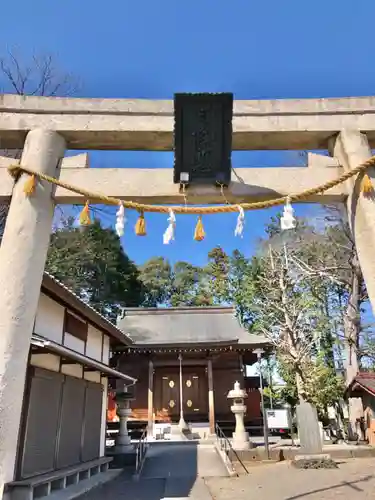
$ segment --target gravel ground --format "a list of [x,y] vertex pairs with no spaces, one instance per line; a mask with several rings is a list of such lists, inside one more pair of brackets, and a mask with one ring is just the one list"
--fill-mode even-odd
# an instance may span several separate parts
[[356,500],[375,499],[375,458],[360,459],[349,459],[341,462],[338,469],[322,470],[299,470],[284,462],[276,464],[254,467],[250,468],[250,475],[237,478],[206,478],[206,484],[209,488],[213,500],[329,500],[335,499]]

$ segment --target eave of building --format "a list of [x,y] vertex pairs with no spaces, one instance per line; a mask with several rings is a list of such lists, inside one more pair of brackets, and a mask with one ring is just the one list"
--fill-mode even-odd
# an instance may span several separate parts
[[251,352],[261,347],[266,352],[270,351],[270,347],[263,344],[247,344],[219,343],[215,344],[209,343],[197,343],[199,344],[179,345],[143,345],[121,346],[117,346],[114,350],[114,352],[127,354],[148,353],[170,353],[191,352],[200,353],[209,351],[210,352]]
[[360,383],[358,380],[354,380],[348,387],[345,391],[345,396],[347,396],[357,391],[364,391],[371,395],[371,396],[375,396],[375,391],[365,385]]
[[87,356],[72,350],[49,339],[47,339],[39,335],[33,334],[31,341],[32,350],[36,353],[49,353],[57,355],[64,359],[72,361],[73,363],[77,363],[85,367],[98,371],[103,375],[109,377],[121,379],[133,385],[138,380],[124,373],[118,371],[105,364]]
[[60,304],[70,309],[98,329],[109,336],[111,340],[112,348],[116,345],[132,345],[132,339],[120,330],[107,319],[89,305],[82,301],[78,296],[62,283],[55,278],[50,273],[44,272],[41,291]]

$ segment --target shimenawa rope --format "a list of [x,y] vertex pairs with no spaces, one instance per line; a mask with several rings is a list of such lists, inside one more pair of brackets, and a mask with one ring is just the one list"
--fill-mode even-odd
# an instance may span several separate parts
[[[35,179],[37,178],[51,183],[81,195],[88,201],[92,203],[97,202],[118,206],[121,202],[125,208],[132,209],[139,211],[142,217],[145,212],[164,213],[168,213],[172,209],[174,213],[183,214],[199,214],[197,215],[231,212],[238,212],[240,207],[244,210],[254,210],[267,208],[284,204],[288,198],[289,202],[305,200],[314,195],[322,193],[342,183],[358,174],[364,173],[369,168],[375,166],[375,156],[373,156],[353,169],[344,173],[336,179],[298,193],[276,198],[270,200],[250,203],[230,204],[206,207],[170,206],[144,204],[130,201],[123,201],[117,198],[86,190],[83,188],[75,186],[22,165],[12,165],[8,167],[8,171],[13,177],[17,177],[21,173],[26,173],[30,175],[31,179],[27,187],[30,191],[30,195],[35,188]],[[371,181],[366,173],[363,179],[363,189],[366,194],[373,192]],[[142,228],[142,233],[146,231]]]

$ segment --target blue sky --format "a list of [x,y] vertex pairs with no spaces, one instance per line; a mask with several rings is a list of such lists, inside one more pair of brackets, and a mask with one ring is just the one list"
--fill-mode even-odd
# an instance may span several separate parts
[[[164,0],[157,2],[149,0],[103,2],[98,0],[68,0],[57,2],[49,0],[20,0],[16,2],[1,2],[0,55],[8,46],[26,58],[32,54],[52,53],[62,70],[72,73],[81,81],[79,96],[129,98],[172,98],[174,92],[217,91],[232,91],[237,99],[326,97],[375,94],[375,81],[373,23],[375,8],[374,0],[363,0],[355,3],[343,0],[317,0],[313,2],[265,0],[260,1]],[[167,224],[165,215],[151,215],[147,217],[148,234],[147,238],[136,238],[133,233],[135,214],[128,213],[128,225],[123,244],[130,257],[140,263],[154,255],[164,255],[173,261],[181,259],[203,264],[209,249],[219,244],[229,251],[238,248],[248,254],[252,252],[265,224],[275,210],[254,212],[247,215],[246,231],[243,240],[234,239],[235,215],[210,216],[203,219],[208,238],[200,244],[192,240],[196,217],[179,216],[177,222],[177,240],[169,246],[162,245],[162,235]],[[171,168],[172,154],[131,152],[93,152],[92,159],[93,166],[154,167]],[[251,152],[233,154],[233,167],[281,165],[301,162],[297,154]],[[314,216],[316,209],[309,206],[297,207],[297,214]],[[102,221],[109,225],[114,220],[106,214]]]

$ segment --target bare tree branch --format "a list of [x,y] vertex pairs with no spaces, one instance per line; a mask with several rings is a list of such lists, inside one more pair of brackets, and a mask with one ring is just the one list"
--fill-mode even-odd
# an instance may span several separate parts
[[[78,89],[78,81],[70,74],[58,71],[55,65],[54,59],[52,55],[33,55],[30,62],[26,62],[13,50],[8,50],[6,54],[0,58],[0,92],[4,93],[9,92],[21,95],[56,96],[64,97],[74,95]],[[4,232],[9,204],[0,204],[0,244]],[[0,143],[0,155],[15,158],[21,158],[22,150],[11,150],[1,149]]]

